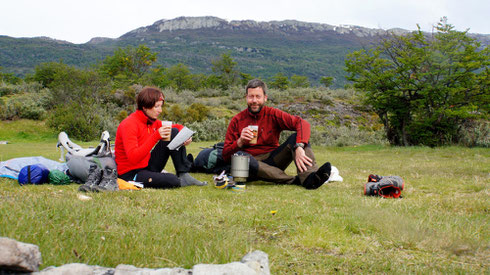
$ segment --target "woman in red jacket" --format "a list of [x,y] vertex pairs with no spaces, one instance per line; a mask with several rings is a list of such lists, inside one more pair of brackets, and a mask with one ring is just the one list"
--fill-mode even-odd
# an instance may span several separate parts
[[[187,158],[185,146],[181,146],[179,150],[169,150],[167,146],[170,141],[166,141],[170,135],[172,140],[178,133],[178,125],[172,125],[176,127],[162,127],[162,122],[156,118],[161,114],[164,101],[164,95],[160,89],[152,87],[146,87],[141,90],[136,99],[137,103],[137,110],[121,122],[117,129],[115,143],[115,160],[117,165],[118,177],[128,181],[142,182],[145,188],[168,188],[195,185],[201,186],[206,184],[195,179],[189,173],[192,164]],[[174,164],[177,175],[160,172],[164,169],[169,157],[171,157]],[[191,138],[183,144],[187,145],[192,141]]]

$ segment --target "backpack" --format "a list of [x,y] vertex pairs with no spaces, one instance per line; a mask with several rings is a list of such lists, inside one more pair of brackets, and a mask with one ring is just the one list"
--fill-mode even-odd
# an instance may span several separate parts
[[44,165],[40,164],[35,164],[31,165],[28,165],[22,168],[19,173],[18,181],[21,186],[25,184],[42,184],[48,182],[49,171]]
[[73,177],[75,181],[77,181],[81,183],[86,182],[89,174],[89,170],[91,165],[95,164],[101,169],[108,167],[112,169],[116,169],[116,164],[114,159],[112,156],[100,157],[89,157],[67,154],[66,156],[68,169],[67,174]]
[[210,148],[205,148],[199,152],[193,162],[193,170],[197,172],[210,173],[218,174],[225,170],[228,174],[232,166],[230,164],[226,164],[222,157],[222,153],[224,146],[224,142],[220,142],[215,144]]
[[371,174],[368,177],[368,182],[364,186],[364,195],[373,196],[380,196],[386,198],[401,198],[401,192],[404,188],[405,184],[404,180],[398,176],[382,176]]
[[61,132],[58,137],[58,142],[57,147],[61,148],[61,153],[60,160],[63,160],[64,150],[66,149],[68,153],[64,156],[68,169],[67,174],[71,177],[73,181],[80,183],[85,183],[88,177],[90,166],[95,164],[102,169],[108,167],[112,169],[116,169],[116,164],[112,155],[109,131],[104,131],[101,135],[100,142],[98,146],[94,148],[83,148],[70,140],[65,132]]

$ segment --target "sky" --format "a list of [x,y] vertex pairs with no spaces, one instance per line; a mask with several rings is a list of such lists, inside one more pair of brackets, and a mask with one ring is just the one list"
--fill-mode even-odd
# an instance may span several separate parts
[[443,16],[448,17],[448,22],[458,30],[463,31],[468,29],[472,33],[490,34],[490,0],[335,0],[245,0],[241,1],[229,0],[52,0],[2,0],[0,11],[0,35],[15,37],[33,37],[44,36],[79,44],[88,42],[91,38],[98,37],[116,38],[134,29],[150,25],[161,19],[171,19],[183,16],[215,16],[229,21],[236,20],[272,21],[283,20],[293,20],[334,25],[354,25],[380,29],[401,28],[414,31],[418,24],[422,30],[430,32]]

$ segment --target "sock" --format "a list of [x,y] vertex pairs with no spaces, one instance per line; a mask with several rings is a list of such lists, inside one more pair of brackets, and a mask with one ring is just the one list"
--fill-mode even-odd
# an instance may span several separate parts
[[181,182],[181,187],[194,185],[199,186],[203,186],[208,185],[206,184],[208,183],[199,181],[191,176],[189,173],[183,173],[178,176]]
[[331,165],[329,162],[325,162],[316,172],[310,174],[304,182],[303,185],[306,189],[316,189],[318,188],[329,179],[331,171]]

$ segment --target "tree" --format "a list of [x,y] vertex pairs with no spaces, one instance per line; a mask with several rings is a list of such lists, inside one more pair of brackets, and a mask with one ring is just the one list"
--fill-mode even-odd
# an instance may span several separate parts
[[376,48],[357,51],[348,55],[346,61],[347,79],[354,82],[354,87],[365,92],[366,103],[374,109],[384,125],[388,140],[395,145],[425,144],[431,146],[450,143],[458,140],[458,128],[466,119],[479,116],[488,117],[489,105],[489,47],[480,48],[480,43],[467,35],[467,31],[463,32],[456,31],[443,17],[437,26],[436,31],[432,36],[426,35],[419,30],[403,36],[394,35],[382,40]]
[[152,53],[148,47],[144,45],[140,45],[136,48],[132,46],[125,47],[125,49],[119,48],[114,52],[113,56],[109,56],[102,62],[101,71],[108,76],[121,82],[128,82],[128,84],[136,84],[140,79],[149,69],[156,60],[157,53]]
[[181,63],[179,63],[169,68],[167,72],[167,76],[170,81],[170,86],[174,88],[175,90],[179,92],[183,90],[196,90],[197,88],[194,81],[193,80],[193,76],[192,76],[188,67]]
[[54,73],[49,84],[49,90],[51,94],[51,101],[49,105],[50,111],[47,121],[49,126],[58,131],[64,131],[69,135],[84,141],[92,140],[98,136],[104,130],[109,130],[114,123],[114,115],[117,110],[114,103],[115,101],[111,92],[111,88],[106,78],[102,77],[99,72],[91,70],[82,70],[69,66],[65,66],[63,70],[59,70]]
[[0,65],[0,82],[2,82],[10,84],[18,84],[21,82],[21,78],[18,77],[11,73],[6,73],[2,72],[3,70],[3,69]]
[[333,77],[331,77],[323,76],[322,78],[321,76],[320,83],[323,84],[326,88],[330,87],[333,82]]
[[163,67],[159,65],[157,66],[152,68],[146,73],[143,76],[140,80],[142,85],[148,85],[155,86],[159,87],[163,89],[171,84],[166,73],[166,68]]
[[58,74],[74,69],[68,65],[67,65],[60,61],[61,62],[50,62],[42,63],[35,67],[35,71],[33,75],[27,78],[30,81],[36,81],[43,85],[43,87],[47,87],[50,88],[55,80]]
[[289,87],[290,81],[289,83],[288,77],[281,73],[277,73],[276,75],[272,77],[272,81],[268,85],[272,88],[276,88],[281,90],[285,90]]
[[245,73],[241,72],[240,73],[241,85],[245,87],[246,85],[247,87],[248,82],[253,79],[256,77],[254,77],[250,74]]
[[231,58],[230,54],[222,54],[221,58],[216,60],[212,61],[212,71],[217,74],[220,80],[220,88],[224,90],[228,89],[231,86],[237,85],[239,82],[239,73],[236,68],[237,63]]
[[291,76],[291,87],[294,88],[306,88],[310,86],[310,83],[307,76],[306,76],[295,75]]

